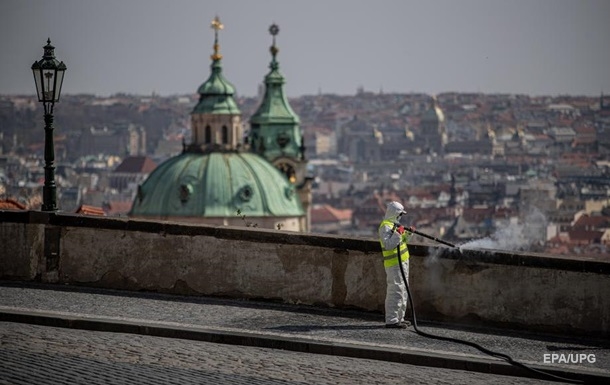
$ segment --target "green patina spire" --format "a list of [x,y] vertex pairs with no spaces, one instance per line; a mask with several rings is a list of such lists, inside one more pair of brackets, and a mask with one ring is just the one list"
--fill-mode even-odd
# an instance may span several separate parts
[[211,28],[215,30],[214,52],[211,56],[212,61],[211,68],[211,73],[208,79],[197,89],[200,96],[198,104],[193,109],[192,114],[239,114],[241,113],[233,97],[235,90],[234,86],[223,76],[222,71],[220,48],[218,41],[218,32],[224,28],[217,15],[211,24]]
[[258,109],[250,119],[251,129],[250,137],[251,149],[273,162],[276,158],[283,157],[298,159],[303,158],[302,134],[299,126],[300,120],[291,107],[284,93],[283,87],[285,80],[279,69],[277,58],[279,50],[276,45],[276,36],[279,32],[278,26],[274,24],[268,29],[273,38],[273,43],[270,49],[272,59],[269,66],[270,71],[265,77],[265,94]]

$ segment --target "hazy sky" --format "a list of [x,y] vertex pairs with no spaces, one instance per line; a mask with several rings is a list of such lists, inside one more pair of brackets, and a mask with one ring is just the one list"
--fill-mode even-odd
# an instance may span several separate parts
[[271,38],[267,29],[274,21],[281,28],[277,39],[280,69],[287,79],[285,90],[289,96],[323,93],[353,95],[359,86],[369,91],[439,93],[444,91],[523,93],[533,95],[598,95],[603,91],[610,94],[610,0],[301,0],[0,0],[0,94],[34,94],[35,88],[30,66],[41,58],[47,37],[51,38],[58,58],[67,64],[63,92],[108,95],[120,92],[143,94],[154,92],[163,95],[194,93],[208,75],[213,42],[210,22],[217,14],[225,26],[220,35],[224,74],[235,86],[239,95],[254,96],[269,68]]

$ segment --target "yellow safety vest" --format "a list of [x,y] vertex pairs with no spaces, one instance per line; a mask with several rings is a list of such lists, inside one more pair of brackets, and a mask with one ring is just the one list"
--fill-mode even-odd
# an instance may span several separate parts
[[[384,262],[384,267],[386,268],[398,265],[397,247],[390,250],[385,250],[384,247],[383,241],[380,237],[380,241]],[[399,244],[401,259],[402,263],[409,259],[409,253],[406,240],[401,234],[401,240]],[[393,222],[389,220],[385,220],[381,222],[379,228],[385,225],[392,227],[395,226]]]

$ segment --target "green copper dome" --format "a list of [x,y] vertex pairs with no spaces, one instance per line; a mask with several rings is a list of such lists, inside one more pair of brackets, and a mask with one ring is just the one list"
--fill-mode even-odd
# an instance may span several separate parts
[[433,104],[431,108],[424,112],[421,119],[422,121],[430,123],[443,123],[445,119],[444,114],[442,110],[439,106],[437,101],[435,97],[433,97]]
[[305,215],[299,198],[294,189],[281,172],[260,156],[250,153],[224,152],[213,152],[208,154],[186,153],[173,157],[157,167],[140,187],[131,209],[130,216],[215,217],[237,217],[237,210],[249,217],[293,217]]
[[198,104],[193,109],[192,114],[234,114],[236,115],[241,113],[233,97],[235,93],[235,88],[222,74],[222,68],[219,60],[215,60],[211,66],[211,73],[208,79],[199,87],[198,92],[200,96]]
[[227,80],[226,80],[222,74],[222,69],[220,61],[214,61],[211,66],[211,73],[209,78],[199,87],[197,92],[201,95],[209,96],[218,95],[231,95],[231,96],[235,93],[235,89],[233,85]]
[[211,73],[208,79],[197,89],[200,96],[198,104],[194,108],[191,114],[241,114],[233,97],[235,90],[234,86],[223,76],[221,62],[222,56],[219,51],[220,47],[218,40],[218,31],[224,28],[224,27],[217,16],[212,23],[212,27],[215,31],[214,52],[211,56],[212,61],[211,68]]

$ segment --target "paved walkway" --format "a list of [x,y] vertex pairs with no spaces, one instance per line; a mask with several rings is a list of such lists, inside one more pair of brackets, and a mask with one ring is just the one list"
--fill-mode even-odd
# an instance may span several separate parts
[[[384,329],[381,314],[261,302],[129,292],[49,285],[0,282],[0,384],[21,384],[18,379],[25,375],[50,379],[46,365],[80,369],[54,372],[89,377],[88,383],[171,383],[162,373],[169,373],[181,379],[175,383],[294,384],[403,383],[409,377],[412,383],[547,383],[533,378],[535,374],[486,355],[469,346],[422,337],[411,329],[403,330]],[[584,379],[591,383],[610,383],[610,341],[574,339],[492,330],[468,330],[439,325],[424,324],[419,328],[429,333],[476,342],[488,349],[510,355],[514,359],[536,369],[544,369],[560,376]],[[568,359],[589,358],[580,363],[544,363],[545,354],[555,354]],[[89,378],[91,367],[103,368],[95,379]],[[64,378],[66,383],[79,383],[79,377]],[[47,383],[62,383],[59,377]]]

